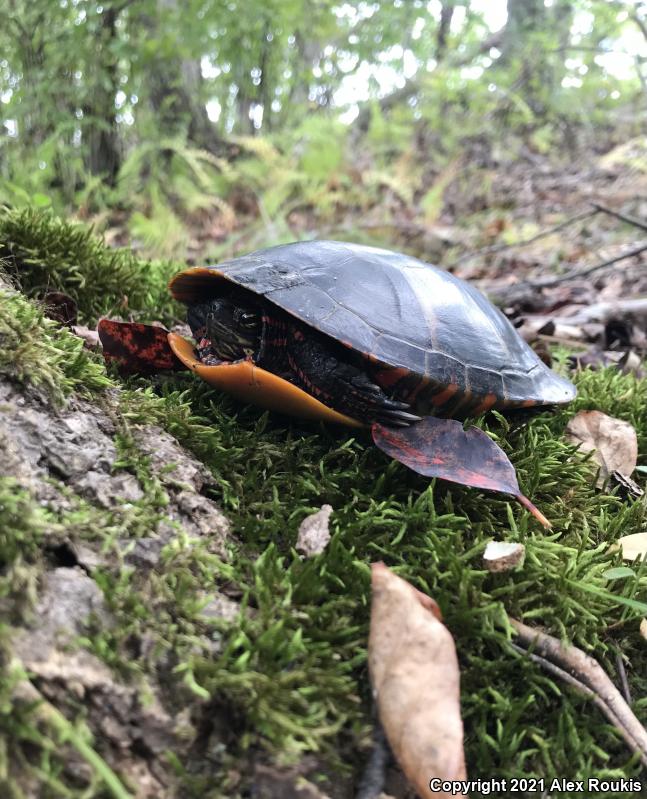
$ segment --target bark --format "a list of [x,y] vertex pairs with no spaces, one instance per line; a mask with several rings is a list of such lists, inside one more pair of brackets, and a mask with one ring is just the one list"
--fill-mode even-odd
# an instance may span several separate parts
[[[170,137],[186,135],[188,140],[195,145],[218,155],[228,155],[231,148],[222,138],[208,116],[205,103],[201,101],[203,81],[199,59],[184,59],[180,57],[156,53],[152,58],[146,71],[147,76],[149,100],[155,115],[160,135]],[[158,0],[159,17],[177,8],[177,0]],[[141,22],[154,38],[157,33],[157,20],[145,15]]]
[[452,20],[454,14],[455,6],[452,0],[445,0],[442,7],[440,19],[436,37],[436,59],[439,63],[445,55],[447,48],[447,42]]
[[[545,7],[543,0],[507,0],[508,19],[502,36],[502,54],[498,64],[512,68],[517,67],[518,77],[515,83],[517,89],[523,88],[524,99],[537,116],[546,112],[547,98],[560,84],[565,69],[563,61],[553,51],[563,51],[568,47],[573,9],[571,0],[558,0],[553,7]],[[546,37],[553,38],[554,47],[546,47]]]
[[91,87],[91,94],[83,105],[84,118],[89,122],[85,130],[87,141],[87,150],[85,156],[86,167],[92,175],[104,176],[107,183],[114,186],[121,162],[121,157],[116,115],[115,100],[119,85],[119,80],[117,59],[111,48],[117,37],[117,19],[121,9],[111,6],[104,9],[97,44],[97,73],[102,79]]

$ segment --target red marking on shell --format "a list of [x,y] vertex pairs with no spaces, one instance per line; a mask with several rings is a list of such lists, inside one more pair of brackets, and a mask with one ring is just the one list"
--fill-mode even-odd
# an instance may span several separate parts
[[451,382],[444,390],[438,394],[431,398],[433,405],[439,407],[443,405],[447,402],[458,392],[459,388],[457,384]]
[[497,399],[496,395],[492,393],[488,393],[483,399],[480,404],[475,407],[473,411],[474,415],[478,414],[483,413],[488,410],[496,403]]
[[410,374],[410,370],[404,367],[394,367],[380,370],[376,376],[377,383],[383,388],[389,388],[395,385],[402,379]]
[[413,405],[418,395],[422,390],[426,388],[431,384],[431,380],[427,377],[420,377],[417,383],[409,393],[406,399],[409,403]]

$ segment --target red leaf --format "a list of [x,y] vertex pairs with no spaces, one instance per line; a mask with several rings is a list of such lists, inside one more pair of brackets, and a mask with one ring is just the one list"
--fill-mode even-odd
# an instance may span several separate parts
[[372,427],[372,436],[376,446],[414,471],[429,477],[437,477],[464,485],[511,494],[538,518],[544,526],[550,526],[549,522],[520,491],[514,467],[499,446],[482,431],[474,427],[464,430],[460,421],[427,417],[407,428],[392,429],[375,422]]
[[124,322],[102,319],[98,325],[98,331],[106,361],[116,363],[119,370],[127,374],[140,373],[149,374],[165,370],[182,370],[186,368],[174,354],[168,342],[168,331],[162,327],[137,323]]

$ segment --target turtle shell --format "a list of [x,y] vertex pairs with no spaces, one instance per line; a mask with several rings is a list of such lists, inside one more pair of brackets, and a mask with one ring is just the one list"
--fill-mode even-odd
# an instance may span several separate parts
[[381,364],[438,387],[450,388],[450,393],[469,398],[472,408],[529,406],[565,403],[576,397],[576,387],[550,370],[524,341],[504,315],[473,286],[447,272],[407,255],[361,245],[330,241],[310,241],[272,247],[210,267],[189,268],[172,279],[170,289],[175,298],[188,304],[218,293],[217,281],[224,279],[262,297],[313,328]]

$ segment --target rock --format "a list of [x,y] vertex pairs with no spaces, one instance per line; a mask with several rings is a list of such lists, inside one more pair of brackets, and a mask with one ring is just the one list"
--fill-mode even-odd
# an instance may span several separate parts
[[44,574],[42,590],[39,595],[33,619],[28,630],[18,636],[18,640],[28,640],[29,644],[27,649],[20,643],[18,648],[21,658],[25,661],[33,662],[39,658],[46,659],[50,648],[55,643],[66,644],[85,631],[88,618],[91,614],[99,618],[103,626],[110,626],[112,622],[106,606],[103,594],[95,582],[79,568],[58,568]]
[[157,426],[137,427],[133,432],[133,437],[139,450],[149,458],[152,469],[164,485],[176,488],[180,490],[185,489],[192,490],[199,493],[206,487],[211,487],[215,485],[215,480],[207,468],[193,457],[178,443],[176,439]]
[[75,485],[80,494],[94,500],[98,504],[105,508],[113,508],[124,503],[132,503],[142,499],[144,494],[136,477],[127,473],[123,473],[112,476],[106,473],[92,470],[86,473]]
[[306,517],[300,524],[296,545],[296,549],[308,557],[312,557],[322,553],[325,549],[331,537],[329,527],[329,520],[334,508],[325,503],[319,511]]
[[486,546],[483,556],[483,564],[486,569],[491,572],[501,572],[510,570],[515,568],[523,562],[525,555],[525,548],[523,544],[510,542],[490,541]]
[[184,490],[175,496],[177,512],[172,509],[170,514],[172,518],[176,518],[189,533],[197,537],[208,537],[210,541],[210,550],[223,557],[226,553],[224,544],[229,532],[229,523],[215,503],[207,498],[192,491]]
[[240,613],[240,604],[222,594],[216,592],[209,600],[200,612],[200,616],[209,619],[222,619],[229,622],[235,621]]

